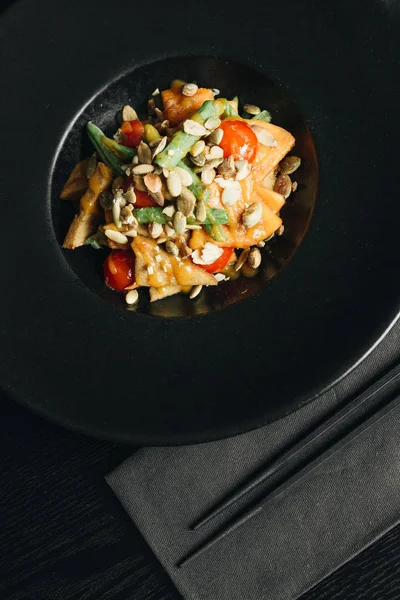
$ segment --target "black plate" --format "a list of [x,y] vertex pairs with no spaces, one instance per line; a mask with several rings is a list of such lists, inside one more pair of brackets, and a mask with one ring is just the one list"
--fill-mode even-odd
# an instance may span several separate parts
[[[256,428],[301,406],[338,380],[368,353],[397,318],[399,311],[397,165],[398,148],[399,8],[383,0],[327,3],[289,1],[277,3],[248,2],[240,12],[226,5],[152,2],[151,6],[122,2],[42,2],[19,3],[3,16],[0,27],[3,49],[1,76],[2,185],[0,189],[3,223],[1,240],[5,273],[1,307],[3,336],[0,381],[4,389],[23,404],[58,423],[97,436],[136,443],[157,444],[200,442]],[[74,160],[88,150],[79,125],[95,111],[101,124],[113,123],[115,108],[128,96],[139,103],[148,94],[157,78],[162,86],[178,68],[188,77],[239,93],[244,100],[271,104],[275,123],[294,128],[304,161],[298,200],[287,208],[285,236],[272,248],[264,273],[241,288],[231,285],[228,292],[209,293],[196,303],[173,299],[157,305],[141,305],[136,312],[126,311],[100,283],[98,256],[88,248],[68,255],[58,247],[69,216],[57,197],[63,177]],[[317,176],[314,143],[319,164],[319,193],[310,229],[300,245],[312,212]]]

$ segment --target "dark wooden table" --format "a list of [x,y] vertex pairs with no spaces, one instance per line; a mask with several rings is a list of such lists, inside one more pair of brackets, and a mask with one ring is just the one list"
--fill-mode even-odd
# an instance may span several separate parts
[[[1,448],[0,479],[0,600],[92,600],[96,599],[177,600],[181,597],[105,482],[104,475],[135,450],[130,447],[100,441],[64,430],[32,414],[1,394],[0,399],[0,440]],[[400,598],[400,526],[304,596],[302,600],[394,600]]]

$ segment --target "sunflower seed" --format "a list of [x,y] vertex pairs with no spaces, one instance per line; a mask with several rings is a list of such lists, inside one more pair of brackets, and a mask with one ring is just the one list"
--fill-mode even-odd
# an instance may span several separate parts
[[204,155],[205,154],[198,154],[200,155],[192,156],[190,157],[192,162],[197,166],[201,167],[205,165],[206,159]]
[[220,94],[220,90],[216,88],[213,88],[212,91],[213,95],[215,96]]
[[202,229],[202,226],[201,225],[197,225],[193,224],[194,225],[187,225],[186,228],[188,230],[197,230]]
[[176,256],[179,254],[179,250],[176,244],[173,242],[169,240],[167,240],[165,245],[166,251],[170,254],[174,256]]
[[196,209],[196,217],[198,221],[202,223],[206,220],[206,206],[204,202],[202,201],[198,201]]
[[161,191],[162,185],[162,181],[159,175],[158,175],[154,173],[149,173],[145,175],[143,179],[146,186],[149,192],[156,193]]
[[137,120],[138,116],[135,110],[129,105],[125,105],[122,110],[122,119],[124,122],[127,121]]
[[112,210],[113,221],[117,228],[121,227],[122,224],[120,219],[121,207],[119,203],[113,201]]
[[134,184],[134,188],[140,191],[147,191],[147,189],[144,183],[143,178],[142,176],[137,174],[137,175],[134,174],[133,178]]
[[139,296],[138,292],[136,289],[132,289],[126,294],[125,299],[126,303],[129,305],[133,305],[136,303],[137,303]]
[[277,232],[276,230],[276,235],[280,236],[283,235],[285,228],[283,224],[278,228]]
[[277,147],[278,144],[276,138],[267,130],[263,127],[259,125],[251,125],[252,129],[256,135],[258,140],[260,143],[269,147]]
[[128,237],[136,237],[138,235],[138,231],[135,229],[131,229],[127,231],[124,231],[124,235],[126,235]]
[[229,207],[233,206],[241,197],[241,189],[234,188],[232,187],[224,188],[221,199],[224,206],[228,208]]
[[167,224],[168,225],[164,225],[164,230],[167,236],[173,238],[177,237],[176,236],[176,233],[174,228]]
[[243,214],[243,223],[245,227],[250,228],[256,225],[260,220],[262,216],[262,206],[260,202],[256,202],[249,205],[245,210]]
[[298,182],[296,181],[292,183],[292,192],[295,192],[297,190],[298,186]]
[[299,157],[295,156],[288,156],[281,161],[279,165],[279,169],[282,175],[289,175],[293,173],[299,168],[301,164],[301,160]]
[[140,163],[145,164],[151,164],[152,158],[152,153],[150,148],[145,142],[141,141],[138,147],[137,151],[137,155]]
[[207,161],[218,158],[223,158],[223,154],[224,154],[223,150],[220,146],[216,145],[211,147],[209,152],[206,158],[208,160]]
[[214,180],[216,176],[216,172],[214,168],[210,168],[201,172],[201,180],[203,184],[207,186],[211,184]]
[[93,176],[96,170],[97,164],[97,155],[95,151],[90,158],[86,169],[86,175],[87,179],[88,179]]
[[167,179],[167,186],[169,193],[170,191],[171,196],[176,197],[180,195],[182,189],[182,185],[181,180],[177,172],[175,171],[171,171]]
[[112,188],[113,195],[116,191],[116,190],[121,188],[123,184],[124,180],[123,177],[119,176],[118,176],[113,180],[112,184]]
[[142,175],[153,172],[154,170],[154,166],[150,164],[140,164],[136,166],[132,169],[132,173],[135,175]]
[[207,143],[210,145],[219,145],[223,138],[224,134],[223,130],[221,129],[216,129],[208,136]]
[[258,115],[261,111],[261,110],[258,106],[251,104],[245,104],[243,107],[244,111],[252,115]]
[[150,235],[153,239],[157,239],[163,232],[163,227],[160,223],[154,222],[153,222],[148,225],[148,230]]
[[218,174],[223,177],[227,178],[233,176],[235,172],[235,167],[234,160],[232,155],[230,155],[230,156],[224,159],[222,163],[218,166]]
[[164,206],[164,201],[165,199],[163,194],[162,191],[159,191],[154,193],[149,191],[149,194],[154,201],[160,206]]
[[186,187],[182,187],[181,193],[177,199],[177,209],[186,217],[190,215],[193,211],[195,207],[196,203],[196,198],[194,194]]
[[112,229],[106,229],[104,232],[107,237],[108,238],[113,241],[120,244],[124,244],[128,243],[128,238],[123,234],[119,232]]
[[207,134],[208,132],[206,128],[204,127],[199,123],[191,119],[188,119],[184,121],[183,126],[185,133],[195,136],[200,137]]
[[181,91],[183,95],[188,96],[192,96],[196,94],[198,90],[198,86],[194,83],[188,83],[183,86]]
[[210,117],[205,121],[204,126],[204,127],[210,131],[211,131],[219,127],[221,123],[221,120],[217,117]]
[[171,218],[174,214],[176,209],[175,208],[173,205],[170,205],[163,209],[162,213]]
[[162,151],[163,151],[166,146],[167,142],[167,138],[168,137],[164,136],[158,142],[156,146],[153,151],[152,158],[153,159]]
[[255,247],[252,247],[249,253],[247,260],[248,265],[251,267],[256,269],[260,266],[262,258],[259,249]]
[[199,140],[192,146],[190,150],[190,155],[191,153],[192,157],[195,157],[201,154],[205,146],[205,142],[203,140]]
[[248,249],[243,250],[240,255],[234,266],[234,270],[237,272],[239,271],[246,261],[248,256],[250,252],[250,248],[246,248]]
[[241,160],[235,162],[235,166],[237,170],[236,176],[236,180],[238,180],[238,181],[243,179],[249,175],[251,171],[251,167],[247,160]]
[[203,286],[202,285],[193,286],[189,294],[189,298],[192,299],[196,298],[200,293],[202,289]]
[[186,226],[186,217],[179,211],[177,211],[174,216],[173,219],[173,226],[175,231],[178,235],[182,234],[185,230]]
[[279,175],[275,182],[274,191],[280,194],[286,199],[289,197],[292,190],[292,183],[290,177],[287,175]]
[[187,170],[180,167],[175,167],[174,170],[177,173],[181,180],[181,182],[183,186],[188,186],[192,185],[193,181],[192,175]]
[[161,121],[164,121],[164,113],[157,107],[155,107],[154,110],[155,113],[157,118]]
[[157,88],[152,92],[152,96],[156,96],[160,94],[160,92],[159,88]]

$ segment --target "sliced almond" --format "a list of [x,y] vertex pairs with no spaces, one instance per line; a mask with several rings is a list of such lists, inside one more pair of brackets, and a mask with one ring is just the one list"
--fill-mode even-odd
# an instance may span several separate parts
[[184,121],[183,126],[185,133],[198,137],[200,137],[207,134],[208,130],[203,126],[199,123],[191,119],[188,119]]
[[256,135],[258,140],[260,143],[269,147],[277,147],[278,144],[276,138],[268,131],[264,127],[257,125],[250,125],[252,129]]
[[243,214],[243,223],[245,227],[250,228],[254,226],[261,220],[262,214],[262,206],[260,202],[256,202],[249,205],[246,209]]
[[230,187],[226,187],[223,191],[221,199],[224,206],[228,208],[229,207],[233,206],[241,197],[241,190],[236,188]]
[[152,193],[156,194],[156,193],[161,191],[162,187],[162,181],[159,175],[158,175],[154,173],[147,173],[144,177],[144,182],[148,190]]
[[188,186],[192,185],[193,181],[192,174],[183,168],[178,166],[174,168],[174,170],[179,176],[181,180],[182,185],[187,187]]
[[127,121],[137,120],[138,116],[135,110],[129,105],[125,105],[122,110],[122,119],[124,122]]

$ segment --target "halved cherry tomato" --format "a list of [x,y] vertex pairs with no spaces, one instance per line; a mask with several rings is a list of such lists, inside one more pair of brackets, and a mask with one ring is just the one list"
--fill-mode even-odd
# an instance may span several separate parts
[[223,248],[223,252],[219,258],[211,264],[207,265],[198,265],[203,269],[210,273],[216,273],[222,271],[229,263],[232,257],[234,251],[233,248]]
[[232,155],[235,160],[246,160],[250,163],[254,161],[258,148],[258,141],[257,137],[253,131],[245,122],[238,120],[223,120],[219,128],[225,133],[219,145],[224,150],[224,157]]
[[[135,205],[134,203],[135,208],[150,207],[158,206],[157,204],[151,197],[148,193],[139,190],[134,188],[136,199]],[[123,192],[126,192],[130,186],[134,184],[132,176],[128,176],[124,181],[122,185]]]
[[125,121],[122,125],[120,129],[123,135],[120,143],[125,146],[129,147],[134,148],[138,146],[142,140],[144,133],[144,126],[140,120],[136,119],[131,121]]
[[116,250],[111,251],[103,265],[105,281],[106,285],[115,290],[121,292],[128,286],[134,282],[135,276],[134,268],[135,264],[135,258],[132,251]]

